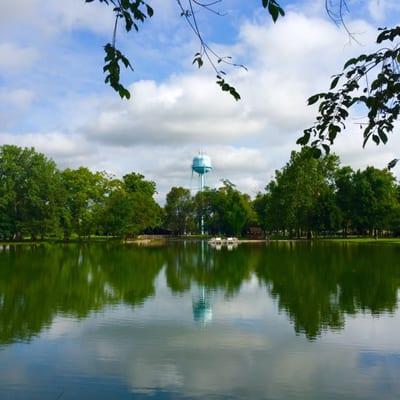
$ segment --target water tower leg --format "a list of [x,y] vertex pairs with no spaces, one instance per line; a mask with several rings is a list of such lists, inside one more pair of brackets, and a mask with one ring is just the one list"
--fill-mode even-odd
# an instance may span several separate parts
[[[203,215],[204,210],[202,208],[201,223],[201,235],[204,235],[204,213]],[[204,186],[204,176],[202,173],[200,176],[200,191],[203,192]]]

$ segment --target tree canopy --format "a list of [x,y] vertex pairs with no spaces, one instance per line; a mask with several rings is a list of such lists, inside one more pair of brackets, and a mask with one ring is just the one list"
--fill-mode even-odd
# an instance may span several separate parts
[[165,231],[175,235],[195,235],[200,233],[200,220],[204,220],[205,230],[209,235],[247,236],[253,227],[271,237],[310,238],[322,235],[347,235],[351,234],[376,236],[400,234],[400,186],[390,170],[371,167],[355,171],[347,166],[341,166],[339,158],[333,154],[315,158],[311,147],[305,147],[299,152],[293,151],[287,164],[275,173],[275,178],[266,184],[265,192],[259,194],[253,199],[247,194],[242,192],[229,180],[223,179],[219,187],[211,188],[192,194],[188,188],[172,187],[166,196],[166,202],[164,207],[155,201],[156,183],[137,172],[128,173],[119,179],[103,171],[94,172],[85,167],[74,169],[59,170],[54,161],[30,148],[5,145],[0,147],[0,240],[44,239],[53,238],[66,240],[88,238],[93,235],[120,238],[134,237],[142,233]]

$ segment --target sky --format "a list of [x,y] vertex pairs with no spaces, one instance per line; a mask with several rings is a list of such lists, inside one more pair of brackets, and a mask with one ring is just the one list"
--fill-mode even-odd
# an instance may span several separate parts
[[[110,8],[99,2],[86,3],[82,0],[1,0],[0,5],[0,143],[32,147],[55,160],[60,168],[86,166],[93,170],[104,170],[119,177],[129,172],[140,172],[157,183],[157,200],[162,204],[171,186],[196,187],[196,181],[191,178],[191,159],[201,150],[211,156],[214,168],[207,178],[207,186],[217,187],[223,179],[229,179],[241,190],[255,196],[273,177],[276,169],[280,169],[290,157],[290,152],[297,149],[296,140],[313,121],[317,109],[306,105],[306,100],[313,94],[328,89],[331,76],[341,70],[345,60],[375,48],[377,28],[395,23],[400,7],[396,0],[350,0],[346,23],[358,40],[351,42],[343,28],[335,25],[326,14],[323,0],[281,1],[287,15],[274,24],[261,6],[261,1],[222,0],[218,7],[225,15],[221,17],[202,11],[198,12],[199,23],[205,38],[219,54],[232,56],[235,62],[246,65],[247,71],[239,68],[227,69],[229,82],[235,85],[243,98],[238,103],[215,84],[215,73],[206,65],[200,70],[192,64],[193,56],[199,49],[199,45],[181,15],[175,0],[149,0],[155,11],[154,17],[144,23],[138,33],[118,31],[117,45],[131,60],[134,71],[124,72],[121,78],[133,94],[129,101],[123,100],[109,87],[104,84],[103,63],[103,46],[112,39],[113,16]],[[372,165],[380,168],[399,155],[396,151],[400,141],[394,133],[386,146],[376,147],[372,142],[362,149],[362,135],[356,123],[362,115],[354,115],[347,125],[347,130],[336,142],[333,151],[340,156],[343,164],[358,168]]]

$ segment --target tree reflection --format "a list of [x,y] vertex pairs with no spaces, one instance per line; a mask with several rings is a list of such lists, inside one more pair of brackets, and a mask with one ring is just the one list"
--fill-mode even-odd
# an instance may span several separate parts
[[278,300],[279,308],[285,311],[293,322],[297,333],[305,333],[308,338],[313,340],[324,330],[338,330],[343,328],[346,314],[355,314],[361,312],[369,312],[376,315],[386,312],[393,312],[397,307],[397,292],[400,281],[400,270],[396,264],[400,249],[392,246],[369,246],[320,244],[316,245],[298,243],[286,244],[271,245],[268,251],[264,252],[263,263],[257,267],[256,274],[268,287],[269,293]]
[[108,245],[92,245],[84,246],[64,245],[57,246],[53,245],[49,247],[45,246],[12,246],[6,251],[0,252],[0,345],[19,340],[28,340],[50,324],[57,314],[74,316],[80,318],[86,317],[90,312],[102,309],[105,305],[123,302],[133,306],[142,304],[144,300],[155,293],[154,280],[162,266],[162,258],[159,249],[131,248]]
[[[236,296],[244,283],[255,276],[277,302],[279,309],[287,314],[294,325],[295,331],[314,341],[324,330],[339,330],[344,327],[346,315],[369,312],[374,315],[394,311],[397,306],[397,294],[400,283],[400,270],[396,263],[399,257],[400,249],[395,246],[319,244],[282,242],[264,246],[240,246],[231,252],[225,249],[218,251],[205,245],[182,243],[156,248],[122,246],[117,244],[85,245],[11,246],[0,251],[0,345],[20,340],[28,340],[50,326],[55,316],[66,315],[81,318],[108,305],[123,303],[133,307],[139,306],[156,292],[155,281],[164,265],[166,282],[172,293],[186,293],[194,286],[206,292],[218,291],[229,297]],[[207,305],[200,296],[200,302],[193,305],[193,312],[197,317]]]
[[243,248],[230,251],[226,248],[222,248],[221,251],[216,250],[207,245],[203,246],[195,244],[187,244],[184,248],[181,246],[166,248],[166,272],[167,284],[173,292],[183,292],[189,289],[193,283],[197,285],[203,286],[208,289],[217,289],[222,290],[227,297],[233,296],[237,293],[244,282],[250,279],[254,271],[259,257],[257,252],[249,255],[248,249]]

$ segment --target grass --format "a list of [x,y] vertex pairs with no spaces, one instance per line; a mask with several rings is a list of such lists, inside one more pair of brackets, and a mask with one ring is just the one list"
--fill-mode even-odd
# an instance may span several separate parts
[[[0,245],[23,245],[61,243],[85,243],[114,242],[123,241],[122,239],[108,236],[93,236],[89,238],[82,238],[74,237],[66,242],[60,238],[46,238],[42,240],[33,241],[28,238],[18,242],[8,241],[0,241]],[[347,243],[354,244],[400,244],[400,238],[380,238],[376,239],[371,237],[352,237],[344,238],[336,237],[326,238],[320,237],[310,240],[316,242],[320,241],[321,242]],[[174,240],[206,239],[210,237],[206,235],[195,235],[187,237],[175,237]],[[308,242],[308,240],[306,239],[271,238],[270,241],[291,241],[295,242],[299,241]],[[257,240],[253,241],[257,243]]]
[[377,239],[369,237],[352,237],[348,238],[325,238],[317,239],[315,240],[326,241],[334,242],[353,243],[377,243],[382,244],[387,243],[396,244],[400,244],[400,238],[377,238]]

